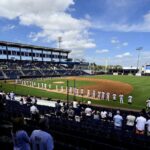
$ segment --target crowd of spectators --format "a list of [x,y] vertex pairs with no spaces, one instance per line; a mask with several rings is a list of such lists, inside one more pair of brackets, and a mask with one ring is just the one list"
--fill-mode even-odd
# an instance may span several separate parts
[[[58,119],[68,120],[73,121],[80,123],[85,121],[90,123],[94,122],[98,124],[102,123],[108,123],[108,125],[112,124],[114,128],[117,132],[120,132],[124,130],[128,132],[129,134],[133,134],[141,136],[145,136],[149,137],[150,135],[150,117],[149,112],[146,112],[144,108],[141,112],[134,112],[128,111],[125,113],[121,110],[117,110],[104,108],[94,107],[89,103],[90,104],[84,104],[79,102],[75,100],[74,101],[70,103],[62,102],[59,100],[56,101],[54,109],[48,113],[41,113],[39,109],[38,110],[37,99],[36,97],[32,97],[29,95],[26,97],[21,97],[19,102],[20,104],[20,109],[24,105],[25,105],[31,109],[29,109],[30,113],[30,120],[34,122],[34,124],[38,124],[38,129],[33,130],[33,131],[29,137],[28,133],[23,129],[23,125],[25,122],[25,117],[17,118],[13,118],[13,124],[12,137],[14,145],[14,149],[16,150],[20,149],[21,150],[27,149],[26,150],[34,149],[32,150],[50,150],[54,149],[54,143],[53,138],[49,132],[46,132],[46,128],[47,130],[50,122],[50,120],[47,120],[47,115],[54,116]],[[0,93],[0,104],[2,104],[3,108],[5,107],[6,99],[8,99],[11,101],[15,101],[15,94],[13,91],[7,94],[3,92]],[[2,108],[1,111],[3,110]]]

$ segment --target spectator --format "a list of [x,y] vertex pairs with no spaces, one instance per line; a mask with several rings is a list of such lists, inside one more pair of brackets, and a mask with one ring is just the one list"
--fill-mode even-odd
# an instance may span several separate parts
[[76,109],[78,104],[78,103],[75,99],[73,102],[73,108]]
[[146,121],[147,129],[147,136],[150,136],[150,117],[149,115],[147,122]]
[[75,120],[76,122],[80,122],[81,118],[81,108],[79,104],[78,104],[76,109],[75,110]]
[[127,131],[133,131],[136,117],[133,115],[132,114],[130,111],[126,118],[126,125]]
[[32,149],[33,150],[53,150],[54,148],[54,144],[53,139],[51,135],[44,130],[47,130],[47,126],[46,121],[45,119],[41,119],[39,123],[39,128],[38,130],[34,130],[31,135],[30,140],[31,145]]
[[29,94],[26,99],[26,103],[28,107],[29,105],[30,107],[32,100]]
[[109,110],[107,115],[107,119],[110,123],[112,121],[113,117],[113,115],[112,110]]
[[107,119],[107,111],[104,109],[103,109],[100,114],[101,115],[101,119],[104,121],[108,120]]
[[121,111],[117,110],[116,114],[113,118],[114,122],[114,127],[115,129],[119,129],[119,131],[122,127],[123,118],[120,114],[120,112]]
[[23,97],[21,97],[19,103],[20,101],[20,105],[23,105],[24,101]]
[[64,101],[62,106],[61,107],[61,111],[60,109],[61,113],[61,116],[66,119],[67,117],[67,109],[68,107],[66,103]]
[[136,122],[136,134],[138,134],[143,135],[145,131],[146,119],[143,115],[143,113],[141,112],[139,117],[137,117]]
[[69,120],[73,120],[75,115],[75,111],[74,111],[72,106],[69,106],[69,109],[67,110],[68,118]]
[[91,118],[92,114],[92,110],[89,106],[89,104],[85,109],[85,114],[87,118]]
[[96,111],[93,112],[93,119],[97,121],[101,120],[100,119],[100,112],[96,110]]
[[32,100],[32,104],[36,105],[37,103],[37,98],[34,96]]
[[32,105],[30,108],[31,117],[33,121],[38,121],[39,117],[39,111],[35,105]]
[[9,95],[10,95],[10,100],[15,100],[15,94],[12,90]]
[[55,115],[58,117],[62,116],[61,115],[61,109],[60,100],[57,100],[56,104],[55,105]]
[[28,135],[27,135],[26,131],[23,130],[23,123],[24,125],[23,121],[24,122],[22,118],[16,118],[13,122],[13,126],[12,137],[14,146],[14,150],[30,150],[29,139]]

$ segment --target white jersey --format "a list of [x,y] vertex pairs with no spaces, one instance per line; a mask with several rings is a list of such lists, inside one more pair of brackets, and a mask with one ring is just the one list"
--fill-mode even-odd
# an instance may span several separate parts
[[134,126],[136,117],[132,115],[128,115],[126,118],[127,120],[126,125],[130,126]]
[[110,97],[110,93],[108,91],[106,94],[106,98],[109,102]]
[[121,101],[119,102],[123,104],[123,99],[124,95],[122,94],[119,95],[120,100]]
[[101,99],[105,99],[105,92],[102,92],[101,95]]
[[107,111],[101,111],[101,115],[100,113],[102,119],[108,118],[107,117]]
[[150,100],[149,99],[145,102],[147,102],[147,107],[150,107]]
[[78,102],[77,101],[73,101],[73,108],[77,108]]
[[115,94],[112,95],[114,102],[116,99],[117,95]]
[[85,112],[86,116],[91,116],[92,114],[92,109],[88,107],[85,109]]
[[12,91],[10,94],[10,98],[11,100],[15,100],[15,95]]
[[39,111],[36,106],[34,106],[34,105],[30,107],[30,110],[31,114],[35,114],[39,113]]
[[132,99],[133,97],[132,96],[128,96],[128,103],[132,103]]
[[145,118],[142,116],[138,117],[137,116],[136,123],[136,128],[141,131],[144,131],[145,130],[146,118]]

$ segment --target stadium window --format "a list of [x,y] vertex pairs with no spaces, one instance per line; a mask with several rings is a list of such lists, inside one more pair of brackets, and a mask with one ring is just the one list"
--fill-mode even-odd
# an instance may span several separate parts
[[17,52],[17,56],[20,56],[20,52]]
[[16,51],[12,51],[12,55],[16,55]]
[[35,57],[35,53],[32,53],[32,56]]
[[29,56],[29,53],[27,52],[25,52],[25,56]]
[[39,53],[35,53],[36,55],[36,57],[40,57],[40,54]]
[[12,52],[10,51],[8,51],[8,55],[12,55]]
[[46,58],[49,58],[49,56],[50,55],[46,54]]
[[4,49],[3,54],[7,54],[6,49],[5,51]]
[[21,55],[24,56],[24,52],[21,52]]
[[32,56],[32,53],[29,53],[29,56]]
[[43,58],[45,58],[45,54],[43,54]]

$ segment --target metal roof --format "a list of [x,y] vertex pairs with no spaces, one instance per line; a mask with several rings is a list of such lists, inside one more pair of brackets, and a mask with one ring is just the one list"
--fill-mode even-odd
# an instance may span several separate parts
[[40,46],[38,46],[26,44],[17,43],[4,41],[0,41],[0,45],[7,46],[17,47],[24,48],[30,48],[39,50],[43,50],[57,52],[68,53],[72,52],[69,50],[55,48],[52,48]]

